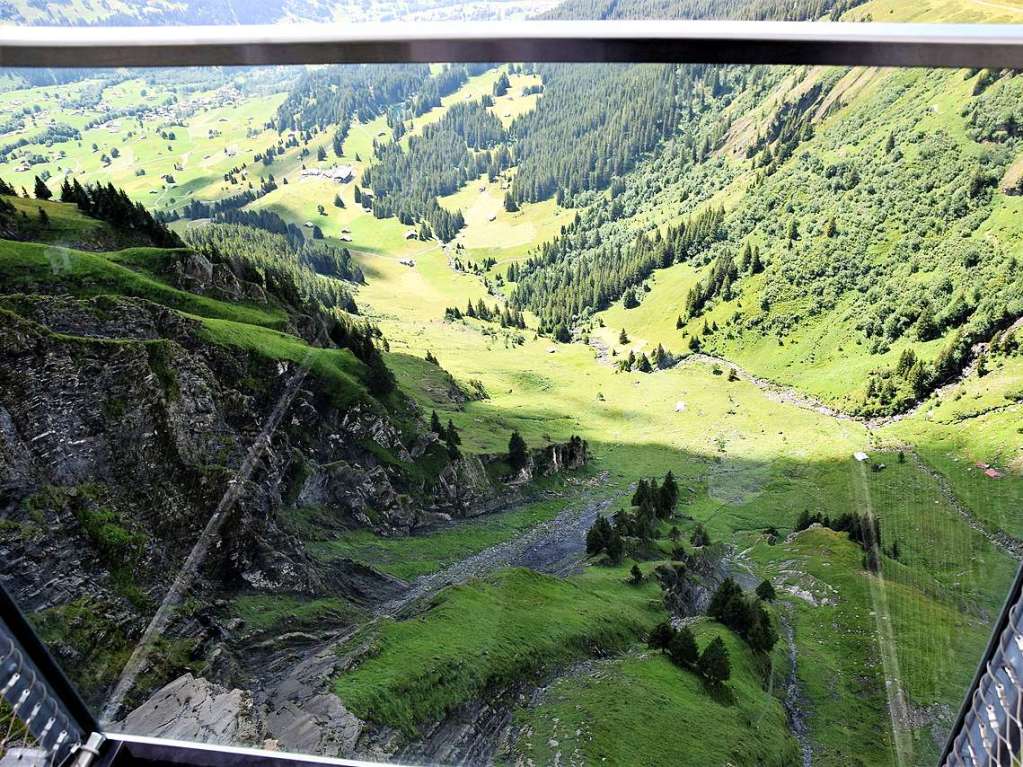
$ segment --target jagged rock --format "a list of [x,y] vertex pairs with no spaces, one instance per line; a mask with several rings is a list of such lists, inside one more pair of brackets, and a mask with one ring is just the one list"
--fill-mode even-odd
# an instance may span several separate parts
[[359,526],[407,531],[414,527],[417,516],[405,498],[394,489],[388,471],[379,465],[367,470],[346,461],[338,461],[332,464],[316,467],[307,477],[297,497],[297,504],[304,506],[321,506],[330,507]]
[[251,693],[238,689],[229,689],[187,672],[164,687],[128,715],[115,729],[123,732],[158,737],[215,744],[261,746],[266,738],[266,724],[263,712],[253,705]]
[[178,287],[198,294],[211,296],[219,299],[236,301],[241,300],[259,303],[268,303],[268,298],[262,286],[242,280],[225,264],[211,262],[204,254],[188,251],[180,254],[173,266],[171,276]]

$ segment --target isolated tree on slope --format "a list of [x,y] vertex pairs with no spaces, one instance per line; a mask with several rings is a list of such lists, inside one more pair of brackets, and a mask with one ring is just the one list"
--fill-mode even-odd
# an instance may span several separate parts
[[699,650],[694,636],[690,628],[686,626],[674,633],[667,647],[668,654],[673,663],[681,667],[690,668],[696,666],[700,659]]
[[638,566],[639,565],[634,563],[630,571],[630,577],[632,585],[640,585],[643,581],[644,578],[642,572]]
[[770,602],[775,600],[776,596],[776,592],[770,581],[765,579],[756,589],[756,595],[762,600]]
[[50,190],[39,176],[35,176],[35,182],[34,195],[36,199],[43,200],[50,200],[53,196]]
[[517,431],[513,431],[509,441],[508,452],[508,457],[509,463],[514,472],[518,472],[524,469],[528,464],[528,456],[527,447],[525,441]]
[[647,641],[649,647],[656,649],[666,650],[669,646],[675,632],[671,625],[668,621],[664,621],[656,626],[652,629]]
[[730,660],[728,651],[720,637],[715,637],[705,649],[698,660],[697,667],[701,675],[712,685],[717,686],[730,678]]

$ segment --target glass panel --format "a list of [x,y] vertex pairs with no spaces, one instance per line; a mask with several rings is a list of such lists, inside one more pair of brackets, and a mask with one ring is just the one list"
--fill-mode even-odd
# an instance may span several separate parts
[[1021,77],[1008,71],[508,64],[4,73],[0,146],[0,546],[4,581],[94,710],[114,731],[423,764],[918,765],[935,764],[1023,553],[1021,391]]

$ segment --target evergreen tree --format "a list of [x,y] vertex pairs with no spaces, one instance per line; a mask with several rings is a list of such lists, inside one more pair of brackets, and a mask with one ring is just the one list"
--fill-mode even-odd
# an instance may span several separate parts
[[637,564],[633,564],[630,573],[630,580],[633,585],[638,585],[642,584],[644,577],[640,569]]
[[515,199],[510,192],[506,192],[504,199],[504,209],[508,212],[517,212],[519,209],[518,205]]
[[505,95],[510,87],[510,82],[506,73],[502,72],[498,79],[494,84],[492,90],[493,96],[499,97]]
[[775,600],[776,596],[776,592],[771,582],[765,579],[759,585],[756,590],[756,595],[762,600],[770,602]]
[[673,634],[667,648],[668,656],[674,664],[682,668],[695,668],[700,659],[700,653],[693,632],[688,626],[684,626]]
[[669,621],[665,621],[656,625],[651,631],[648,637],[647,644],[652,649],[667,650],[675,633]]
[[672,472],[669,470],[666,474],[663,482],[659,490],[657,507],[658,509],[658,516],[663,519],[669,518],[674,511],[677,504],[679,491]]
[[458,459],[461,455],[459,448],[461,443],[461,439],[453,422],[449,419],[446,430],[444,431],[443,435],[447,448],[449,457],[453,460]]
[[715,637],[707,646],[700,655],[697,665],[698,671],[710,685],[715,686],[722,684],[730,678],[731,668],[729,654],[721,637]]
[[768,613],[760,601],[750,607],[752,617],[750,625],[745,634],[745,638],[751,648],[756,652],[766,653],[771,651],[776,643],[778,638]]
[[692,533],[690,539],[693,546],[701,547],[710,545],[711,541],[709,534],[701,523],[698,523]]
[[49,200],[53,197],[52,193],[43,180],[37,175],[34,180],[35,181],[34,194],[36,199],[41,200]]
[[508,451],[508,460],[513,472],[517,473],[525,469],[528,464],[528,458],[527,445],[521,436],[518,431],[513,431],[509,440]]
[[452,420],[449,418],[446,431],[448,438],[453,444],[457,446],[462,444],[462,441]]
[[431,422],[430,427],[432,432],[439,435],[443,435],[444,431],[443,426],[435,410],[431,413]]
[[369,391],[376,396],[383,396],[392,392],[396,386],[396,382],[393,374],[387,366],[383,359],[382,355],[378,351],[371,356],[367,362],[369,373],[367,380]]
[[624,542],[622,538],[616,531],[612,531],[612,534],[607,544],[606,549],[607,554],[612,564],[617,566],[621,563],[624,556]]
[[339,193],[335,194],[333,203],[335,207],[343,209],[345,205]]
[[619,335],[619,344],[623,345],[629,343],[629,338],[627,334],[625,329],[623,328]]
[[586,540],[586,551],[588,556],[594,556],[606,550],[607,545],[613,534],[613,530],[609,521],[603,515],[598,517],[587,533]]

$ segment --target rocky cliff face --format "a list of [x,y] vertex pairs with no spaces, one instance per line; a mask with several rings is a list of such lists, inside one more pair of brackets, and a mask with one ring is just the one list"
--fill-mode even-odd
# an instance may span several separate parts
[[[468,455],[452,462],[435,435],[400,422],[371,400],[336,409],[325,384],[310,372],[288,397],[288,408],[248,476],[237,472],[293,377],[295,365],[209,341],[200,322],[140,298],[36,296],[0,296],[0,555],[6,563],[5,582],[26,610],[41,616],[47,639],[67,668],[97,670],[78,680],[89,697],[101,699],[212,513],[229,489],[238,491],[216,546],[202,568],[189,618],[176,622],[176,633],[191,654],[152,671],[152,683],[162,683],[190,657],[208,666],[212,681],[229,683],[242,660],[223,656],[221,649],[230,633],[211,604],[240,591],[311,597],[334,595],[365,606],[392,599],[403,584],[353,561],[321,561],[307,554],[308,531],[292,522],[295,509],[315,509],[319,534],[364,527],[387,535],[406,534],[441,520],[480,513],[500,503],[506,488],[489,480],[485,458]],[[535,451],[520,481],[585,464],[585,442],[576,440]]]
[[[99,609],[105,628],[118,636],[118,645],[130,646],[227,489],[290,377],[292,365],[204,340],[199,323],[151,302],[128,298],[75,299],[64,295],[0,298],[0,554],[5,562],[5,583],[28,612],[81,606],[80,614]],[[331,525],[407,532],[434,514],[459,515],[494,489],[465,478],[482,472],[468,460],[444,469],[444,480],[430,485],[408,467],[444,450],[417,436],[405,436],[382,409],[366,402],[341,410],[332,407],[323,383],[312,374],[305,378],[249,479],[244,481],[213,556],[201,573],[208,596],[226,589],[246,588],[295,594],[341,594],[357,602],[392,596],[390,579],[353,563],[323,564],[307,555],[301,538],[282,519],[296,505],[322,506]],[[70,645],[57,630],[50,638],[69,667],[87,662],[93,648]],[[85,692],[98,695],[109,679],[102,679]]]

